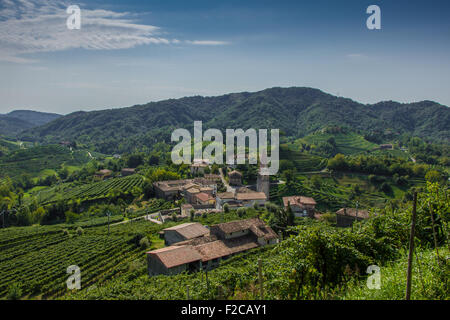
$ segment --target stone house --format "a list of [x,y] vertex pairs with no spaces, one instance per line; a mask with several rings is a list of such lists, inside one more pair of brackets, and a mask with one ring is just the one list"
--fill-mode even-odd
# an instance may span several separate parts
[[370,218],[369,217],[369,213],[367,210],[363,210],[354,208],[342,208],[336,212],[336,222],[338,227],[351,227],[354,221],[359,221]]
[[[192,239],[182,241],[178,241],[182,237],[177,236],[171,240],[177,241],[170,246],[165,248],[147,252],[148,270],[150,276],[160,274],[174,274],[186,271],[192,272],[203,269],[207,270],[218,266],[220,262],[236,254],[265,245],[278,243],[279,239],[275,232],[261,220],[257,218],[235,221],[214,225],[210,227],[209,233],[202,236],[198,236],[197,228],[189,237]],[[175,232],[183,232],[183,229],[189,230],[194,227],[184,225]],[[166,237],[166,230],[164,234]]]
[[316,202],[313,198],[309,197],[299,196],[290,196],[288,197],[283,197],[283,202],[285,210],[288,210],[289,206],[296,217],[307,217],[314,218]]
[[233,170],[228,174],[229,180],[229,184],[232,185],[238,186],[242,185],[242,173],[238,172],[240,171]]

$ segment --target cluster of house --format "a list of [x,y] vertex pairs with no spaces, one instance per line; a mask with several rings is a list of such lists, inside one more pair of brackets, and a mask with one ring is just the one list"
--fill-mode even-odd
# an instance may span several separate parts
[[219,175],[211,174],[206,174],[200,178],[178,180],[160,181],[153,183],[155,193],[158,198],[162,198],[168,201],[172,201],[184,197],[189,204],[210,207],[214,207],[215,203],[215,195],[217,191],[217,184],[221,179]]
[[[317,203],[313,198],[301,196],[292,196],[288,197],[283,197],[283,203],[285,210],[288,210],[289,206],[292,211],[296,217],[304,217],[317,218],[321,215],[316,212],[315,207]],[[342,208],[336,212],[336,223],[338,227],[350,227],[354,221],[360,221],[369,218],[369,213],[367,210],[363,210],[356,208]]]
[[186,271],[192,272],[202,270],[208,270],[219,265],[221,260],[225,260],[234,255],[248,250],[269,244],[274,244],[280,242],[277,234],[259,218],[252,218],[213,225],[209,227],[204,226],[199,223],[186,223],[162,230],[164,238],[167,247],[147,252],[148,271],[150,276],[162,274],[171,275]]
[[[103,169],[98,171],[94,174],[94,178],[98,180],[106,180],[112,177],[113,171],[112,171],[108,169]],[[134,168],[123,168],[120,173],[122,177],[132,175],[136,173],[136,169]]]

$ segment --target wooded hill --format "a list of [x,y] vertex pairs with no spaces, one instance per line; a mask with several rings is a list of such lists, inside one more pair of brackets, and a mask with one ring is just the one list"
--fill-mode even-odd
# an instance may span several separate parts
[[435,102],[427,101],[405,104],[389,101],[368,105],[359,103],[349,99],[334,96],[312,88],[290,87],[292,88],[272,88],[252,93],[246,92],[229,94],[213,97],[204,97],[198,96],[167,100],[124,108],[87,112],[77,112],[64,116],[42,126],[29,129],[18,135],[24,141],[36,141],[48,143],[64,140],[76,141],[103,153],[124,152],[133,150],[138,146],[152,146],[155,142],[164,140],[169,143],[171,133],[174,128],[184,128],[191,130],[195,120],[203,121],[204,128],[216,128],[220,129],[231,128],[279,128],[285,136],[302,137],[325,127],[335,125],[366,133],[395,136],[402,134],[417,136],[430,141],[450,142],[450,109]]
[[51,113],[47,113],[28,110],[16,110],[6,114],[0,114],[0,134],[2,134],[11,137],[16,134],[24,130],[45,124],[60,117],[62,115]]

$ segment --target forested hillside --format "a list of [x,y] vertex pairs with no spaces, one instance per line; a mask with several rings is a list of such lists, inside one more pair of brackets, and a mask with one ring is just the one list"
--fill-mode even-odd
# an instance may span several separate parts
[[39,127],[30,129],[20,134],[20,138],[27,141],[56,142],[63,140],[73,140],[105,153],[133,151],[137,146],[151,146],[157,141],[169,141],[172,129],[182,127],[188,129],[192,128],[194,120],[202,120],[205,128],[210,127],[222,129],[229,128],[279,128],[285,136],[303,137],[327,126],[337,125],[368,134],[395,136],[402,134],[418,136],[427,140],[448,142],[450,138],[450,109],[437,103],[429,101],[407,104],[402,104],[390,101],[371,105],[364,105],[346,98],[336,97],[316,89],[292,87],[293,88],[274,88],[252,93],[236,93],[213,97],[203,97],[199,96],[173,99],[125,108],[88,112],[75,112]]
[[24,130],[45,124],[62,116],[57,114],[51,113],[47,113],[28,110],[16,110],[6,114],[0,114],[0,135],[3,135],[11,137],[20,132]]

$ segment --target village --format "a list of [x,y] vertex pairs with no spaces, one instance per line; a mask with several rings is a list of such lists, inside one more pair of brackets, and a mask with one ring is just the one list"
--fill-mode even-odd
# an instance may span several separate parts
[[[234,255],[259,247],[279,243],[281,236],[274,232],[271,227],[259,218],[244,219],[208,226],[195,222],[190,222],[163,229],[160,233],[160,237],[164,239],[165,247],[147,252],[148,274],[152,276],[161,274],[172,275],[187,271],[192,272],[211,269],[219,266],[221,261],[225,260]],[[262,174],[259,167],[256,186],[244,186],[242,182],[242,173],[231,167],[226,180],[221,167],[220,174],[205,173],[210,166],[206,161],[200,160],[190,165],[191,174],[197,178],[154,182],[153,186],[157,197],[169,201],[184,199],[185,203],[176,209],[162,211],[152,215],[150,221],[160,224],[165,221],[172,220],[174,215],[179,219],[186,219],[193,216],[211,213],[218,213],[228,210],[242,208],[262,208],[269,202],[270,194],[270,183],[269,176]],[[319,219],[321,213],[316,210],[316,202],[313,198],[300,195],[282,197],[284,210],[290,210],[294,216],[313,219]],[[342,208],[336,212],[336,223],[338,227],[351,227],[354,221],[359,221],[370,217],[368,211],[355,208]],[[218,192],[218,183],[223,184],[226,188],[226,192]]]

